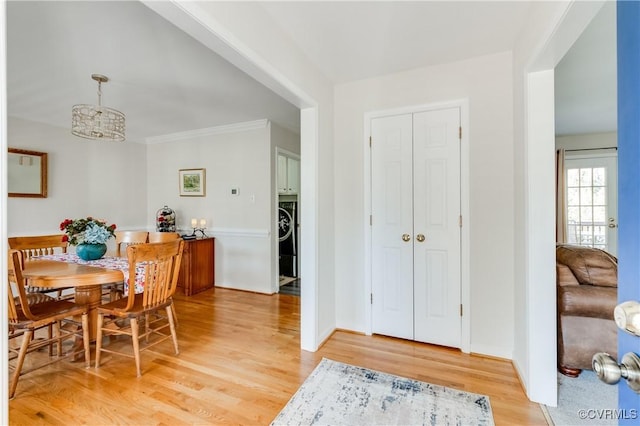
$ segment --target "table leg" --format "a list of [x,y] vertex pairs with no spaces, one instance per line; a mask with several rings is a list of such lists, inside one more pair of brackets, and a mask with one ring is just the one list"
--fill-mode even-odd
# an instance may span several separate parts
[[89,332],[91,341],[95,341],[97,333],[97,307],[101,304],[102,292],[102,285],[94,285],[90,286],[80,286],[75,288],[75,303],[87,305],[89,309]]

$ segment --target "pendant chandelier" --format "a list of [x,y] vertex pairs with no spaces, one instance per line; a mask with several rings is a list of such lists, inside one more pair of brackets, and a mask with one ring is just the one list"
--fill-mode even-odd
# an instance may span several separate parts
[[98,74],[92,74],[92,79],[98,82],[98,105],[80,104],[72,106],[72,134],[84,138],[91,139],[117,141],[125,141],[125,115],[120,111],[107,107],[101,106],[101,84],[108,82],[108,77]]

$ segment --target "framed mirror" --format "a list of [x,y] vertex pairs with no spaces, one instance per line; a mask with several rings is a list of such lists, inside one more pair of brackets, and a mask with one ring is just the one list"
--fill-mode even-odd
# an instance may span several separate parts
[[22,197],[43,198],[47,198],[47,153],[12,148],[8,148],[7,164],[8,194],[9,197]]

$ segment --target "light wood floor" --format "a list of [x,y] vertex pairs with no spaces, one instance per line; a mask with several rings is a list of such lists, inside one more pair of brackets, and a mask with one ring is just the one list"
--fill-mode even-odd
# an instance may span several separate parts
[[83,369],[83,362],[71,363],[64,361],[23,376],[18,385],[16,397],[9,402],[10,425],[50,424],[125,425],[231,424],[250,425],[268,425],[323,357],[339,361],[489,396],[497,425],[547,425],[541,408],[527,400],[510,362],[464,354],[451,349],[378,336],[372,337],[337,331],[316,354],[299,350],[299,298],[291,295],[270,296],[217,288],[191,297],[176,296],[180,355],[174,356],[170,340],[142,353],[142,378],[136,378],[133,359],[105,356],[100,368]]

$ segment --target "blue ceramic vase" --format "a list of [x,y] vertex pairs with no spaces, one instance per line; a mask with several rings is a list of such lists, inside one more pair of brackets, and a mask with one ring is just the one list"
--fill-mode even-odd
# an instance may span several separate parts
[[103,257],[107,250],[107,244],[79,244],[76,248],[76,253],[78,257],[84,260],[95,260],[99,259]]

